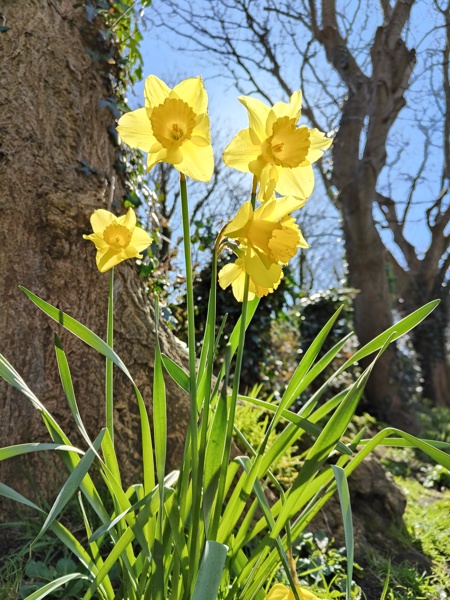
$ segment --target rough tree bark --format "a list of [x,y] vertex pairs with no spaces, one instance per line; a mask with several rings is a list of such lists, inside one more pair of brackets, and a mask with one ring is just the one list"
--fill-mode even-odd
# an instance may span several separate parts
[[[87,50],[98,48],[98,33],[103,24],[99,20],[87,22],[85,9],[70,0],[4,0],[1,10],[8,30],[0,34],[0,234],[2,238],[0,268],[0,351],[13,365],[66,431],[71,432],[74,428],[59,380],[53,347],[53,330],[58,330],[71,367],[80,411],[89,432],[94,436],[104,424],[104,360],[75,337],[60,329],[33,305],[17,287],[21,284],[82,322],[104,339],[109,277],[95,269],[95,247],[82,239],[82,233],[90,233],[89,216],[95,208],[107,208],[111,180],[115,173],[116,150],[107,130],[114,120],[108,109],[99,107],[99,101],[113,94],[107,64],[93,60]],[[116,267],[115,288],[115,348],[129,368],[148,404],[150,400],[155,337],[154,312],[132,261]],[[49,440],[39,415],[25,398],[1,380],[0,385],[0,447],[21,442]],[[115,388],[116,445],[126,474],[130,475],[139,465],[139,421],[134,395],[129,383],[116,371]],[[52,468],[36,456],[29,455],[22,461],[3,461],[0,465],[0,481],[29,494],[23,473],[28,472],[47,496],[52,496],[61,478],[60,469]],[[178,464],[184,441],[184,426],[188,419],[188,400],[172,382],[168,381],[168,468]],[[183,350],[170,333],[162,329],[162,350],[178,361],[185,359]],[[121,182],[116,185],[114,206],[121,208]],[[82,161],[92,169],[79,170]]]

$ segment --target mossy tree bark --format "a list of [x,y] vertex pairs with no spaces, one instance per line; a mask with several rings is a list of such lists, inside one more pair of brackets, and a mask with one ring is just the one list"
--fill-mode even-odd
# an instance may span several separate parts
[[[13,365],[74,441],[78,441],[59,379],[53,346],[53,331],[58,330],[71,367],[80,411],[89,432],[94,436],[104,424],[104,359],[41,313],[18,288],[19,283],[82,322],[103,338],[106,334],[106,317],[109,276],[96,270],[94,245],[82,239],[82,233],[90,233],[89,216],[94,209],[107,208],[112,178],[117,177],[112,210],[121,211],[123,189],[114,167],[117,151],[107,129],[114,124],[112,114],[98,103],[113,94],[109,64],[94,60],[92,50],[99,50],[99,31],[104,25],[99,18],[89,23],[84,6],[75,7],[73,0],[4,0],[2,10],[7,30],[0,34],[0,232],[2,238],[0,268],[0,351]],[[155,338],[154,312],[132,261],[116,267],[115,286],[115,348],[129,368],[148,403],[150,399]],[[49,441],[39,415],[25,398],[1,380],[0,385],[0,447],[23,442]],[[115,387],[116,446],[129,479],[140,463],[138,412],[131,385],[116,371]],[[61,480],[60,470],[51,467],[36,456],[28,455],[25,460],[0,462],[0,481],[28,494],[26,472],[30,473],[40,491],[51,497]],[[188,400],[172,382],[168,382],[169,412],[168,467],[174,467],[180,459],[189,409]],[[178,361],[185,361],[184,352],[170,333],[162,329],[162,350]]]

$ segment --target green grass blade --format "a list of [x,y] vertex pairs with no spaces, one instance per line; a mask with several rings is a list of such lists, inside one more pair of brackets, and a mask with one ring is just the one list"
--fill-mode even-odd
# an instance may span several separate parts
[[54,307],[31,292],[22,286],[19,286],[22,291],[45,313],[54,320],[59,323],[69,331],[117,365],[133,383],[133,380],[127,368],[120,358],[106,342],[85,326],[59,309]]
[[4,497],[34,509],[43,514],[46,512],[39,507],[19,493],[12,488],[6,485],[7,484],[0,483],[0,496]]
[[73,419],[83,437],[89,446],[93,445],[83,423],[79,412],[77,404],[68,362],[59,337],[55,331],[54,335],[55,345],[55,350],[58,367],[62,385],[66,396]]
[[[307,419],[302,417],[286,409],[281,412],[281,417],[303,429],[306,432],[315,438],[319,436],[323,429],[323,428]],[[239,395],[237,399],[261,407],[271,412],[275,412],[277,410],[277,406],[269,402],[248,396]],[[351,449],[341,442],[338,442],[336,449],[343,454],[351,455],[352,453]],[[273,461],[277,460],[276,456]]]
[[390,580],[391,564],[390,557],[388,560],[386,576],[385,579],[381,596],[380,595],[380,600],[386,600],[386,598],[389,587]]
[[[114,443],[114,419],[113,386],[113,362],[106,356],[105,390],[105,406],[106,428],[108,429],[113,445]],[[113,350],[114,320],[114,267],[110,271],[110,279],[108,300],[107,321],[107,337],[106,344]]]
[[56,518],[79,487],[86,474],[95,458],[104,434],[104,430],[102,430],[94,442],[93,447],[89,449],[72,472],[59,493],[53,505],[41,530],[35,539],[34,544],[42,536]]
[[[154,486],[153,451],[150,429],[147,412],[142,396],[126,366],[112,348],[98,336],[86,327],[73,318],[43,300],[22,286],[18,287],[45,313],[83,341],[117,365],[129,379],[133,385],[137,399],[140,414],[144,470],[144,482],[147,494]],[[2,365],[0,360],[0,376],[2,376]]]
[[192,596],[192,600],[216,600],[228,550],[227,546],[214,541],[206,541],[204,550],[197,578]]
[[167,427],[166,404],[166,392],[163,372],[163,368],[159,340],[159,308],[157,300],[155,303],[155,326],[156,338],[154,368],[153,393],[153,424],[155,451],[155,459],[158,481],[160,486],[161,500],[163,501],[164,476],[166,459],[167,443]]
[[339,368],[339,373],[345,370],[351,365],[359,361],[369,355],[381,349],[387,342],[391,343],[414,328],[430,314],[437,306],[441,300],[434,300],[421,307],[389,328],[359,350]]
[[189,375],[177,364],[165,354],[161,353],[162,362],[165,368],[168,373],[181,389],[190,394],[190,382]]
[[283,528],[285,523],[295,514],[297,505],[301,496],[305,489],[316,475],[348,426],[362,395],[367,380],[377,359],[391,341],[388,337],[384,345],[371,364],[360,376],[350,389],[345,398],[331,417],[328,422],[308,453],[306,460],[299,473],[287,496],[286,502],[280,512],[273,534],[278,535]]
[[[254,491],[260,507],[268,525],[269,534],[270,534],[275,526],[275,521],[271,511],[271,509],[258,478],[256,479],[253,485]],[[280,561],[283,566],[284,570],[294,594],[297,600],[301,600],[298,597],[298,593],[289,566],[288,560],[281,540],[279,536],[276,536],[276,545]],[[249,458],[245,456],[235,458],[249,475],[251,468],[251,462]],[[261,586],[265,583],[265,578],[261,582]]]
[[206,450],[204,472],[204,488],[203,506],[205,526],[205,530],[208,531],[211,514],[216,495],[225,446],[226,436],[226,428],[227,416],[226,403],[221,397],[217,404],[209,436]]
[[298,395],[301,383],[312,366],[324,343],[337,318],[342,310],[342,305],[328,321],[316,337],[306,352],[296,369],[282,397],[272,422],[270,430],[277,424],[281,416],[282,411],[290,406],[295,400]]
[[19,374],[6,359],[3,355],[0,355],[0,377],[20,392],[30,400],[35,409],[39,411],[51,433],[55,432],[60,439],[61,442],[69,446],[70,444],[69,440],[54,418],[51,414],[30,389]]
[[346,600],[351,600],[351,591],[353,571],[354,555],[354,543],[353,524],[349,489],[347,480],[344,469],[341,467],[336,465],[332,465],[333,472],[335,477],[337,486],[343,520],[346,546],[347,562]]
[[[106,468],[104,472],[106,479],[113,480],[114,489],[120,488],[121,494],[125,497],[121,484],[121,475],[116,453],[114,447],[110,434],[110,432],[107,428],[101,444],[103,458]],[[118,499],[117,491],[114,491],[112,496]]]
[[58,589],[70,581],[74,579],[88,579],[86,576],[80,573],[70,573],[59,578],[43,586],[25,598],[25,600],[40,600],[55,590]]
[[72,452],[84,455],[83,451],[75,447],[61,444],[49,443],[27,443],[5,447],[0,449],[0,461],[13,457],[33,452],[47,451],[51,450],[56,451],[61,451]]

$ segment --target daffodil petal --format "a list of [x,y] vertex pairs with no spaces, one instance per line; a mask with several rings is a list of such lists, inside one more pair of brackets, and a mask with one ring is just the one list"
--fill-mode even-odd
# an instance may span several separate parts
[[251,202],[245,202],[236,215],[228,224],[223,231],[223,235],[233,238],[237,237],[242,229],[247,225],[250,219],[253,214],[253,210]]
[[131,258],[141,258],[143,257],[138,250],[138,249],[130,244],[130,246],[129,246],[123,250],[123,256],[122,260],[128,259]]
[[250,130],[254,131],[261,142],[263,141],[266,135],[266,121],[271,109],[265,104],[258,99],[246,96],[242,96],[237,99],[247,108]]
[[252,142],[249,129],[244,129],[239,132],[226,148],[223,154],[223,159],[226,165],[243,172],[249,172],[249,166],[251,162],[256,161],[261,151],[261,148]]
[[96,209],[92,214],[90,218],[90,222],[94,233],[103,237],[103,232],[106,227],[116,220],[115,216],[110,212],[104,209]]
[[97,252],[96,259],[96,263],[98,268],[102,273],[107,271],[118,264],[123,260],[113,248],[109,248],[106,252]]
[[270,220],[276,221],[282,218],[300,208],[306,203],[306,201],[292,196],[288,196],[279,198],[267,201],[257,210],[261,212],[261,218],[270,218]]
[[151,243],[151,238],[149,234],[145,230],[140,227],[135,227],[132,236],[130,243],[130,247],[131,246],[135,247],[138,252],[141,252],[147,248]]
[[198,118],[195,126],[192,133],[191,140],[194,141],[194,138],[201,138],[207,143],[202,143],[194,142],[200,145],[207,145],[211,143],[210,130],[210,122],[209,118],[207,114],[203,114],[200,119]]
[[322,157],[324,151],[328,149],[331,145],[333,140],[330,138],[326,138],[324,134],[317,129],[311,129],[309,141],[310,141],[310,146],[306,158],[311,164]]
[[251,253],[251,255],[245,257],[245,269],[250,275],[256,284],[266,288],[272,288],[280,280],[282,273],[281,265],[276,264],[272,264],[268,270],[259,256],[255,253]]
[[185,79],[173,88],[172,92],[188,104],[193,109],[195,113],[200,114],[205,113],[207,109],[207,96],[201,76],[198,77]]
[[307,165],[305,166],[298,167],[291,169],[279,169],[278,174],[278,180],[275,188],[277,192],[283,195],[291,195],[304,200],[310,196],[314,187],[314,173],[311,165]]
[[218,274],[219,284],[222,289],[226,289],[236,278],[240,276],[243,271],[234,263],[228,264],[223,267]]
[[171,90],[164,82],[154,75],[149,75],[146,80],[144,87],[145,105],[146,107],[153,108],[163,103],[165,99],[169,96]]
[[126,227],[130,230],[133,229],[136,225],[136,216],[134,211],[130,206],[126,214],[121,216],[117,219],[118,223]]
[[290,103],[278,102],[271,108],[278,119],[279,118],[287,116],[288,118],[293,119],[296,123],[300,116],[302,100],[301,92],[295,92],[291,97]]
[[200,181],[206,182],[210,181],[214,171],[214,159],[212,147],[209,145],[205,147],[198,146],[189,140],[187,140],[183,145],[182,160],[180,164],[175,165],[178,170],[193,179]]
[[149,152],[147,156],[147,171],[150,171],[157,163],[166,161],[167,155],[167,150],[163,147],[162,147],[155,152]]
[[[246,277],[245,272],[241,272],[238,278],[233,281],[232,286],[233,293],[237,301],[243,302],[244,298],[245,286]],[[249,288],[247,300],[252,300],[255,295]]]
[[89,240],[93,242],[97,250],[102,251],[106,251],[109,247],[107,243],[104,241],[102,237],[95,233],[88,235],[83,235],[83,238]]
[[302,92],[300,91],[296,91],[291,95],[290,99],[291,111],[291,117],[296,119],[297,121],[299,118],[301,113],[302,101]]
[[275,584],[269,591],[265,597],[265,600],[287,600],[288,594],[289,594],[289,590],[285,585],[281,584]]
[[268,243],[270,249],[274,258],[279,262],[286,264],[295,256],[300,240],[299,230],[297,225],[285,227],[280,230],[275,230],[272,235]]
[[148,152],[157,141],[153,134],[152,127],[147,115],[147,111],[145,108],[141,108],[125,114],[119,119],[117,130],[120,136],[121,140],[130,146]]

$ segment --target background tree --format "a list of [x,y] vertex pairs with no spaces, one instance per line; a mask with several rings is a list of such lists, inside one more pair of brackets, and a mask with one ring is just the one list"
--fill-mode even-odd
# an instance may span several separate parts
[[[21,284],[84,323],[105,338],[108,278],[96,269],[94,247],[82,239],[82,233],[90,233],[89,216],[94,209],[112,207],[117,212],[122,211],[125,180],[122,176],[124,159],[115,143],[113,112],[117,112],[115,93],[125,74],[117,67],[121,59],[115,42],[108,33],[104,15],[113,23],[122,13],[114,2],[75,4],[72,0],[50,1],[7,0],[2,3],[3,23],[0,36],[0,229],[2,237],[0,267],[0,350],[54,415],[65,430],[70,431],[71,419],[59,380],[53,347],[53,329],[59,331],[72,370],[80,412],[90,433],[95,436],[104,422],[104,360],[74,337],[62,331],[33,305],[17,287]],[[116,318],[115,347],[128,366],[147,401],[151,398],[151,388],[155,333],[153,308],[132,260],[116,267],[115,289]],[[40,418],[27,399],[0,381],[0,446],[48,439]],[[131,386],[116,373],[115,408],[117,417],[116,446],[129,475],[139,461],[138,411]],[[0,481],[24,492],[27,471],[47,495],[52,495],[60,481],[59,472],[29,456],[23,461],[1,461]],[[177,465],[182,450],[189,409],[187,400],[174,383],[169,382],[169,466]],[[163,350],[182,362],[185,356],[168,331],[163,329]]]
[[[202,4],[171,0],[154,4],[160,15],[155,25],[177,31],[174,44],[196,48],[219,66],[241,93],[258,95],[270,104],[280,99],[280,90],[287,96],[297,89],[304,90],[303,115],[316,127],[335,135],[331,155],[319,163],[320,179],[332,203],[342,216],[349,285],[360,291],[355,300],[355,329],[362,344],[393,324],[395,309],[404,314],[438,296],[443,300],[434,317],[418,329],[412,340],[422,366],[425,393],[438,404],[450,404],[450,370],[447,356],[445,333],[448,325],[449,205],[448,133],[449,129],[448,92],[448,2],[421,3],[409,0],[371,2],[324,0],[304,0],[294,3],[276,0],[213,0]],[[379,362],[366,390],[372,412],[381,419],[405,425],[405,401],[393,350]],[[396,287],[396,296],[392,302],[392,279]],[[419,220],[420,228],[410,226]]]

